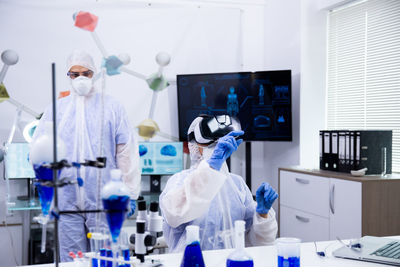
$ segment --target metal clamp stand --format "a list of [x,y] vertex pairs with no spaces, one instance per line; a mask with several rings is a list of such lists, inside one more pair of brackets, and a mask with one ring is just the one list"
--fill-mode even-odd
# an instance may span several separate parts
[[45,167],[51,168],[53,171],[53,179],[52,186],[54,186],[54,207],[52,213],[55,219],[54,222],[55,245],[55,266],[58,267],[60,259],[59,258],[60,253],[59,249],[58,230],[58,223],[59,215],[63,214],[80,213],[97,213],[104,212],[104,210],[97,210],[75,211],[58,211],[58,187],[59,187],[71,184],[76,182],[68,181],[64,180],[58,181],[58,170],[67,167],[79,167],[80,165],[93,167],[100,168],[104,168],[106,165],[106,158],[97,158],[96,161],[87,160],[83,163],[75,163],[69,164],[66,160],[62,160],[58,163],[57,156],[57,134],[56,119],[57,115],[56,110],[56,95],[55,72],[55,63],[52,63],[52,101],[53,123],[53,161],[54,162]]

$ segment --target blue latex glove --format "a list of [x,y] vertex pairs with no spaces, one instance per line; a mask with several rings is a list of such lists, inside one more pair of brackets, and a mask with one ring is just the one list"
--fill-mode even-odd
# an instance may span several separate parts
[[233,131],[228,134],[218,139],[218,142],[216,146],[210,159],[207,161],[212,168],[219,171],[220,170],[222,165],[225,161],[233,152],[237,150],[238,146],[244,141],[241,139],[236,140],[235,137],[243,135],[245,133],[242,131]]
[[135,212],[136,206],[136,200],[132,199],[131,198],[129,205],[129,211],[127,213],[127,218],[131,217]]
[[260,214],[268,214],[269,211],[271,207],[274,202],[278,197],[278,195],[274,189],[267,183],[263,182],[257,190],[256,195],[256,199],[257,203],[256,212]]

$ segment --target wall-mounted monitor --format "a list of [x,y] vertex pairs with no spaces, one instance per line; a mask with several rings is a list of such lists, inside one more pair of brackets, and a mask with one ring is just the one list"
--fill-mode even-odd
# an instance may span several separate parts
[[183,170],[183,143],[179,142],[139,142],[139,149],[141,168],[141,173],[144,175],[170,175],[174,174]]
[[292,141],[292,133],[291,94],[291,70],[278,70],[276,71],[246,72],[228,73],[194,74],[177,75],[178,110],[179,126],[179,138],[182,142],[187,140],[187,131],[190,124],[199,114],[208,114],[212,115],[229,114],[238,117],[241,123],[242,128],[245,132],[243,139],[246,141]]
[[29,162],[28,157],[30,148],[28,143],[11,143],[8,147],[7,152],[4,158],[5,165],[4,170],[5,174],[5,178],[11,179],[22,178],[35,178],[35,174],[32,166]]

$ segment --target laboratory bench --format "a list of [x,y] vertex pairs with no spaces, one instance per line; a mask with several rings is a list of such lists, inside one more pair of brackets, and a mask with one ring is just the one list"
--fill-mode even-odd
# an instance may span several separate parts
[[[326,257],[321,257],[316,254],[315,246],[313,242],[305,243],[301,243],[300,266],[314,267],[318,267],[322,266],[327,267],[372,267],[387,266],[380,264],[336,258],[331,255],[332,251],[342,246],[338,241],[324,241],[316,243],[318,251],[325,251],[327,255]],[[277,267],[277,254],[275,246],[262,246],[258,247],[250,247],[245,249],[253,258],[255,267]],[[222,250],[203,251],[203,255],[206,267],[217,267],[226,266],[226,259],[233,249]],[[182,258],[182,253],[170,253],[172,254],[151,255],[145,257],[147,258],[160,260],[164,267],[174,267],[179,266]],[[60,263],[59,267],[72,267],[77,265],[72,262],[68,263]],[[50,267],[55,265],[53,264],[46,264],[42,265],[34,265],[38,267]],[[400,236],[390,238],[400,239]]]

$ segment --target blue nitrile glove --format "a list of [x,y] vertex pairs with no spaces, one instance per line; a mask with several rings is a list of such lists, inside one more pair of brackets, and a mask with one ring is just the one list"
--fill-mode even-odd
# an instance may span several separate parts
[[129,207],[129,211],[127,213],[127,218],[131,217],[135,212],[136,206],[136,200],[132,199],[130,199]]
[[210,159],[207,161],[212,168],[219,171],[220,170],[222,165],[225,161],[233,152],[237,150],[238,146],[243,142],[243,139],[240,139],[236,140],[235,137],[243,135],[245,133],[242,131],[233,131],[218,139],[218,142],[213,152]]
[[267,183],[263,182],[257,190],[256,195],[256,199],[257,203],[256,212],[260,214],[268,214],[269,211],[271,207],[274,202],[278,197],[278,195],[274,189]]

